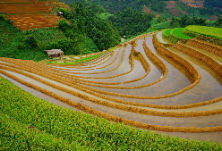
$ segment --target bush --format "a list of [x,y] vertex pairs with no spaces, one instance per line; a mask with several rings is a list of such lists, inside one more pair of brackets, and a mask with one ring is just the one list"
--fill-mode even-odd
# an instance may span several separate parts
[[27,35],[25,38],[25,42],[32,47],[37,47],[37,43],[33,35]]
[[0,11],[0,21],[6,21],[7,19],[7,15],[3,14],[2,15]]
[[85,49],[80,50],[80,54],[88,54],[92,51],[87,50],[89,49],[83,48]]
[[25,44],[20,42],[18,45],[18,49],[20,50],[24,50],[26,47],[26,45]]
[[70,19],[70,13],[67,9],[63,8],[60,8],[59,11],[63,12],[63,16],[67,19]]
[[64,31],[68,30],[69,29],[69,25],[65,19],[61,19],[63,20],[60,20],[58,24],[59,28],[60,29]]

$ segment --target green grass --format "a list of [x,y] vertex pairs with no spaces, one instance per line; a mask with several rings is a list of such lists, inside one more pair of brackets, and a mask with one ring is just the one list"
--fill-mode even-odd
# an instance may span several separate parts
[[163,34],[164,34],[168,36],[169,36],[172,30],[173,29],[168,29],[164,31]]
[[158,24],[157,18],[156,20],[155,18],[150,22],[151,26],[155,26],[153,25]]
[[172,34],[181,39],[187,39],[187,40],[193,37],[190,37],[182,33],[184,28],[176,28],[177,29],[173,29],[171,32],[171,34]]
[[100,13],[102,14],[98,14],[96,15],[102,19],[107,19],[114,14],[106,13]]
[[222,40],[222,29],[220,28],[213,27],[201,26],[189,25],[191,26],[187,26],[185,29],[186,33],[192,33],[198,35],[202,35],[207,37],[211,37]]
[[[52,150],[56,150],[60,149],[65,150],[69,148],[75,149],[78,146],[80,151],[84,149],[87,150],[142,150],[213,150],[218,151],[222,149],[221,144],[198,141],[194,141],[167,136],[144,130],[140,130],[133,127],[111,122],[104,119],[80,112],[75,111],[52,104],[34,96],[31,94],[26,92],[0,76],[0,100],[1,104],[0,109],[0,133],[2,137],[0,137],[0,149],[5,150],[17,148],[23,150],[36,150],[52,148]],[[31,126],[34,130],[29,130]]]
[[165,21],[165,22],[154,24],[146,31],[152,31],[164,29],[171,28],[170,23],[172,21]]

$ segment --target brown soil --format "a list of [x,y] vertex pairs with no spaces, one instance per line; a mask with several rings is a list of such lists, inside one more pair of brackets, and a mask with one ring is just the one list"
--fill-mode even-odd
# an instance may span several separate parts
[[179,0],[182,2],[186,4],[191,7],[198,8],[203,8],[204,0]]
[[57,25],[60,19],[60,17],[54,12],[53,11],[57,6],[56,7],[57,3],[60,7],[69,9],[68,6],[60,2],[54,2],[34,1],[23,0],[17,1],[13,0],[9,1],[10,2],[1,0],[0,3],[0,11],[9,15],[8,19],[12,20],[14,25],[18,27],[18,29],[23,30],[38,28],[50,27],[59,26]]

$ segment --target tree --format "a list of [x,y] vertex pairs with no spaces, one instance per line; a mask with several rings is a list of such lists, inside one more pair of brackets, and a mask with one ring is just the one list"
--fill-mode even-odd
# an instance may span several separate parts
[[213,26],[220,27],[222,27],[222,17],[220,16],[216,21]]

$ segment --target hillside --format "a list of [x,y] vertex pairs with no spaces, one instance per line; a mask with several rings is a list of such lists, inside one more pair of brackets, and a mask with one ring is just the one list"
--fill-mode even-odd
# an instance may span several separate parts
[[[26,60],[30,60],[39,61],[47,58],[46,53],[42,50],[57,49],[62,49],[66,55],[75,55],[95,53],[96,52],[105,50],[113,46],[118,45],[120,41],[120,37],[118,31],[108,22],[96,16],[93,8],[89,8],[86,10],[83,5],[80,4],[75,6],[67,7],[67,9],[62,7],[54,9],[55,11],[50,12],[49,10],[40,14],[37,12],[45,7],[34,7],[38,2],[42,4],[46,7],[45,3],[46,4],[55,3],[57,2],[48,2],[44,1],[44,3],[39,1],[19,1],[19,4],[15,3],[15,1],[11,1],[6,4],[1,1],[0,7],[4,14],[0,14],[0,29],[1,33],[0,44],[1,44],[0,51],[0,57],[7,57]],[[15,5],[22,6],[18,9],[18,13],[15,9],[9,9],[16,6]],[[63,16],[57,16],[55,13],[59,11],[63,12]],[[27,9],[28,15],[22,8],[22,7]],[[58,18],[54,20],[54,24],[52,24],[53,17]],[[3,7],[3,5],[6,5],[10,7]],[[28,6],[34,6],[30,8]],[[10,14],[10,12],[14,14]]]
[[18,29],[23,30],[25,30],[37,28],[52,27],[58,26],[58,21],[59,23],[60,18],[57,14],[56,9],[58,6],[64,8],[69,9],[69,7],[63,3],[59,2],[56,0],[45,1],[31,0],[18,0],[20,1],[14,0],[9,0],[11,1],[5,0],[0,0],[0,12],[7,14],[9,19],[12,20],[14,25],[18,27]]
[[[110,0],[102,1],[104,0],[88,0],[86,1],[89,2],[103,6],[106,9],[111,13],[113,14],[118,11],[122,11],[127,8],[131,8],[135,11],[143,11],[144,6],[148,7],[149,8],[149,12],[156,15],[160,15],[166,18],[170,18],[173,16],[181,16],[185,14],[191,16],[203,17],[207,19],[212,18],[216,15],[221,14],[222,14],[221,9],[221,4],[217,5],[219,2],[219,0],[215,0],[211,1],[207,0],[177,0],[173,1],[163,0],[138,0],[140,1],[132,0],[120,0],[116,1]],[[80,0],[77,0],[58,0],[67,4],[69,4]],[[85,1],[87,0],[81,0],[79,1]],[[203,8],[208,8],[206,9]]]

